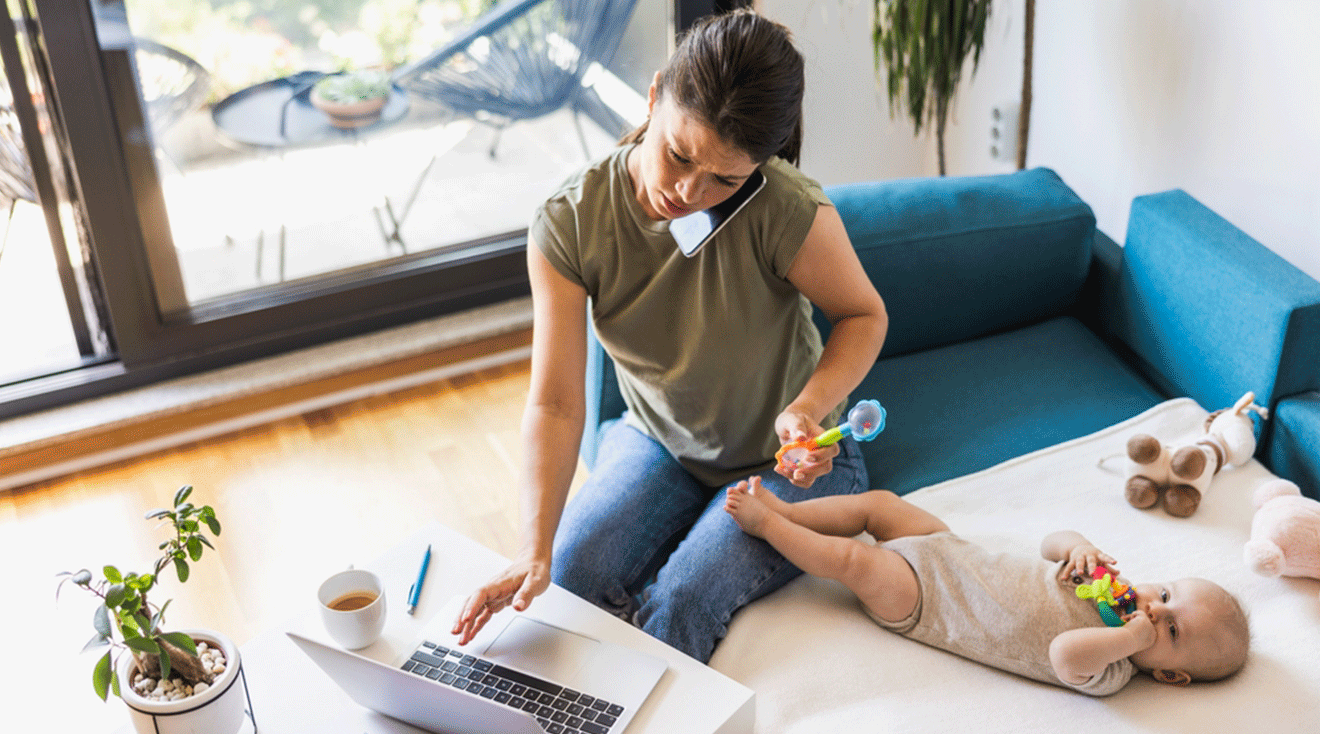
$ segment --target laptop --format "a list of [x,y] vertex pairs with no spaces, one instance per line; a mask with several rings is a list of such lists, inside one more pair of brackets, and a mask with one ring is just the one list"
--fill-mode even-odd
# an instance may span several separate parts
[[501,734],[621,734],[665,672],[668,664],[658,657],[558,627],[535,617],[532,610],[520,614],[509,610],[493,617],[469,644],[460,648],[449,630],[465,598],[457,595],[432,619],[418,640],[390,665],[291,631],[285,633],[357,703],[374,711],[435,733]]

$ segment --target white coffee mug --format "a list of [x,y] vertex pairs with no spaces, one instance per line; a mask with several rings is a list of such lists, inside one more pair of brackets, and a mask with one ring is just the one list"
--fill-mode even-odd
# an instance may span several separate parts
[[350,569],[333,574],[321,584],[318,592],[319,608],[324,625],[331,638],[347,649],[358,649],[370,645],[380,637],[386,621],[386,603],[383,585],[377,575],[369,571],[358,569]]

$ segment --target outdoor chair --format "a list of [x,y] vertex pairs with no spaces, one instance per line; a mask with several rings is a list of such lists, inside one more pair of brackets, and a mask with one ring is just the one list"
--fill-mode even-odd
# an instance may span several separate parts
[[436,51],[395,71],[392,80],[418,98],[434,101],[454,112],[496,127],[496,135],[489,152],[495,157],[501,131],[515,122],[537,118],[571,105],[583,152],[590,157],[576,102],[582,90],[582,78],[593,63],[608,64],[619,44],[637,0],[502,0]]
[[[210,92],[210,74],[199,62],[181,51],[146,38],[136,37],[135,42],[137,51],[135,57],[141,90],[153,132],[157,138],[203,104]],[[169,156],[158,138],[156,143],[160,151]],[[175,161],[171,160],[177,169],[182,170]]]
[[[210,75],[198,62],[180,51],[145,38],[136,38],[138,72],[148,116],[155,134],[159,135],[203,103],[209,91]],[[3,236],[0,240],[0,256],[6,246],[15,207],[19,200],[37,203],[34,176],[6,77],[0,73],[0,204],[8,208]]]
[[22,139],[17,117],[12,107],[5,105],[0,107],[0,202],[7,206],[7,213],[3,236],[0,240],[0,257],[3,257],[15,208],[19,199],[34,203],[37,201],[32,170]]

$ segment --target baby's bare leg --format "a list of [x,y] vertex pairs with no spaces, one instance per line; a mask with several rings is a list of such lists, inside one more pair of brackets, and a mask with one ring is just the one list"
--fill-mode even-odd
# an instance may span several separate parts
[[[837,580],[852,590],[869,609],[883,619],[897,621],[906,618],[915,607],[919,594],[915,573],[903,558],[895,552],[864,543],[851,537],[822,533],[798,523],[773,509],[772,502],[780,502],[763,489],[759,492],[748,492],[745,482],[728,490],[726,509],[744,530],[765,540],[797,567],[812,575]],[[788,506],[796,509],[806,502]]]
[[796,523],[824,535],[852,537],[864,531],[880,542],[899,537],[928,534],[949,529],[947,525],[930,513],[910,503],[889,491],[874,490],[855,495],[840,495],[815,498],[795,503],[784,502],[762,486],[759,477],[754,476],[746,483],[741,482],[736,486],[761,499],[768,509],[784,516]]

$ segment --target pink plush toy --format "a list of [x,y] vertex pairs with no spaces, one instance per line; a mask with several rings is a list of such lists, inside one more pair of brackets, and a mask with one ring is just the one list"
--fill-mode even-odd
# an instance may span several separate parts
[[1253,500],[1257,509],[1252,522],[1251,538],[1244,546],[1244,558],[1246,565],[1256,573],[1271,577],[1284,576],[1314,578],[1320,579],[1320,502],[1302,496],[1297,484],[1281,479],[1276,479],[1264,483],[1255,490]]
[[1214,412],[1207,417],[1204,434],[1183,446],[1168,446],[1148,434],[1134,435],[1127,443],[1128,466],[1125,493],[1130,504],[1141,509],[1147,509],[1162,501],[1164,509],[1170,514],[1179,517],[1187,517],[1195,512],[1215,475],[1228,465],[1239,466],[1250,460],[1256,448],[1254,426],[1249,413],[1254,410],[1264,418],[1268,416],[1267,410],[1254,404],[1254,393],[1248,392],[1230,408]]

